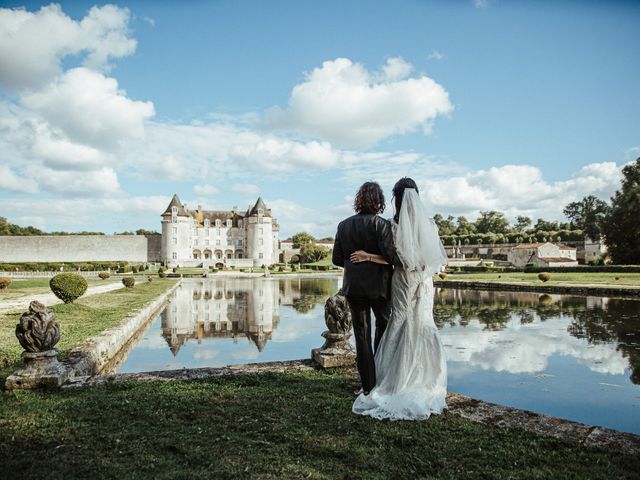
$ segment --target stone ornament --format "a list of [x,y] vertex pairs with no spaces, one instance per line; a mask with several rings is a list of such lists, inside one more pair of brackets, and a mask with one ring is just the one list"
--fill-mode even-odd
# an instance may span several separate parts
[[29,310],[22,315],[19,322],[16,326],[16,336],[20,344],[25,350],[22,354],[24,367],[7,377],[5,384],[6,390],[21,390],[45,387],[59,387],[70,378],[70,373],[66,367],[57,360],[57,352],[54,347],[60,339],[60,325],[53,312],[51,312],[40,302],[32,301],[29,306]]
[[324,345],[320,348],[312,349],[312,359],[323,368],[329,368],[353,365],[355,362],[356,355],[349,341],[351,334],[352,322],[351,313],[346,299],[340,290],[338,293],[328,298],[325,304],[325,321],[328,329],[321,334],[325,339]]
[[29,306],[29,310],[22,315],[19,322],[16,326],[15,334],[19,342],[26,352],[34,353],[47,351],[53,349],[60,339],[60,325],[53,312],[50,312],[45,305],[37,301],[32,301]]

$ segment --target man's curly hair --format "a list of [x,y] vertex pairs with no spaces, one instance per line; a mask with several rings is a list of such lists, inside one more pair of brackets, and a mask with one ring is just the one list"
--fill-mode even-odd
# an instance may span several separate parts
[[361,186],[356,195],[354,201],[354,208],[357,213],[364,214],[379,214],[383,212],[385,208],[385,198],[382,190],[378,183],[374,182],[366,182]]

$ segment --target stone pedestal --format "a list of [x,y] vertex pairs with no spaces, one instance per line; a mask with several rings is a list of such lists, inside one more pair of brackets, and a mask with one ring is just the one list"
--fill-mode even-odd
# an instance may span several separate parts
[[42,352],[23,352],[22,356],[24,363],[24,368],[17,371],[11,375],[6,379],[5,388],[8,390],[24,390],[48,387],[58,388],[70,378],[70,372],[58,361],[56,348]]
[[323,368],[331,368],[345,366],[350,366],[355,363],[356,355],[348,341],[349,335],[347,335],[326,331],[321,334],[326,340],[325,345],[320,348],[313,349],[311,353],[312,360]]

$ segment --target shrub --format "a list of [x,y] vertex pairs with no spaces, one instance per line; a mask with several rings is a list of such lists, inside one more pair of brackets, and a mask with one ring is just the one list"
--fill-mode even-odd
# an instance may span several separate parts
[[100,272],[98,275],[100,279],[104,280],[110,278],[110,273],[108,272]]
[[440,272],[438,275],[440,279],[444,280],[444,278],[445,280],[448,274],[445,272]]
[[291,267],[292,271],[294,271],[294,272],[298,270],[298,268],[296,264],[292,264]]
[[122,280],[123,285],[128,288],[133,288],[135,284],[135,278],[132,276],[126,276],[128,277],[123,277]]
[[283,266],[279,266],[278,268],[278,272],[284,272],[285,270]]
[[12,280],[11,278],[7,277],[0,277],[0,290],[2,290],[6,288],[11,284]]
[[551,274],[547,272],[542,272],[538,274],[538,278],[543,282],[546,282],[550,280],[551,276]]
[[131,269],[132,273],[138,273],[138,267],[136,266],[132,266]]
[[86,279],[81,275],[70,273],[61,273],[52,278],[49,283],[51,289],[54,294],[65,303],[71,303],[81,296],[86,292],[88,285]]
[[165,271],[163,270],[162,270],[158,272],[158,276],[161,278],[165,278],[167,275]]
[[152,282],[153,280],[154,279],[150,276],[147,277],[148,282]]
[[172,271],[173,273],[177,273],[178,271],[178,267],[173,267]]

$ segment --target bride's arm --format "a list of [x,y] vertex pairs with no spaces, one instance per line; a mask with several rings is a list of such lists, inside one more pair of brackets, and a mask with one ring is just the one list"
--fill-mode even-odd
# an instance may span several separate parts
[[370,254],[362,250],[359,250],[352,253],[350,257],[351,263],[359,263],[368,261],[379,264],[388,265],[389,263],[384,259],[382,255]]

